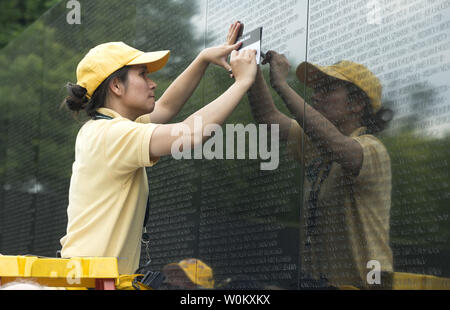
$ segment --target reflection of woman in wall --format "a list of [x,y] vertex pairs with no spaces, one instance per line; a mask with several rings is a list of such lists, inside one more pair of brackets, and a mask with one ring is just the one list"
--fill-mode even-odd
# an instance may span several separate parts
[[381,86],[379,80],[364,66],[348,61],[342,61],[329,67],[321,67],[304,62],[297,69],[297,78],[313,90],[313,95],[308,103],[287,84],[289,64],[285,56],[272,51],[268,53],[262,64],[270,63],[270,83],[280,96],[294,117],[290,118],[276,108],[259,66],[255,82],[249,92],[249,99],[255,119],[258,123],[279,124],[281,138],[292,144],[296,159],[303,161],[305,167],[304,198],[301,221],[301,242],[300,250],[303,271],[317,279],[325,276],[333,286],[350,285],[361,287],[372,287],[367,283],[368,262],[374,260],[380,263],[382,271],[391,272],[393,260],[389,242],[389,225],[391,186],[390,158],[385,147],[373,134],[384,129],[389,112],[381,107]]
[[[119,272],[123,274],[133,273],[138,267],[140,255],[140,243],[149,190],[145,167],[154,165],[160,156],[171,154],[172,143],[180,138],[181,127],[189,126],[191,135],[185,137],[194,148],[194,136],[200,135],[204,141],[203,128],[211,124],[222,124],[234,109],[253,82],[256,70],[255,51],[236,52],[239,44],[221,46],[204,49],[178,78],[172,83],[159,100],[155,101],[155,89],[158,85],[148,77],[149,73],[162,69],[169,57],[169,51],[143,53],[121,42],[114,42],[100,45],[92,49],[79,64],[77,70],[77,84],[67,84],[69,95],[64,101],[70,109],[77,112],[84,110],[91,119],[84,124],[78,133],[75,148],[75,155],[69,193],[68,220],[67,233],[61,240],[63,257],[88,256],[106,256],[118,258]],[[235,81],[221,96],[196,112],[180,123],[166,124],[178,113],[197,87],[209,63],[217,64],[234,73]],[[194,117],[202,117],[202,128],[196,128],[201,132],[194,131]],[[236,38],[238,29],[235,24],[230,27],[229,36]],[[231,52],[230,65],[225,61]]]

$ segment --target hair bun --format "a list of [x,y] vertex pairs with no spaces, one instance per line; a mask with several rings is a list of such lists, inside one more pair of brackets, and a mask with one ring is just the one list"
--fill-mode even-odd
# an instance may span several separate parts
[[79,85],[71,83],[67,83],[66,86],[66,90],[67,88],[68,95],[65,100],[65,103],[71,111],[79,111],[85,108],[87,102],[89,101],[87,97],[86,98],[87,89]]

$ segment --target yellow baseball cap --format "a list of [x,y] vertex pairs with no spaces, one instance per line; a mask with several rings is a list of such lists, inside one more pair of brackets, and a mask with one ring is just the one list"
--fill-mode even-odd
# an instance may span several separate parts
[[191,258],[180,261],[177,263],[172,263],[164,266],[163,270],[166,274],[172,271],[183,270],[185,275],[188,277],[191,282],[204,288],[212,289],[214,286],[213,272],[211,268],[199,259]]
[[355,85],[365,92],[368,97],[370,98],[372,107],[374,113],[380,109],[382,104],[381,98],[382,94],[382,87],[378,78],[363,65],[345,60],[343,60],[331,66],[320,66],[305,62],[302,63],[297,67],[296,74],[300,81],[309,86],[318,82],[327,76],[349,82]]
[[170,51],[158,51],[146,53],[129,46],[122,42],[108,42],[97,46],[91,49],[79,63],[77,69],[77,84],[87,89],[87,96],[89,99],[97,88],[106,78],[117,70],[127,65],[131,65],[146,64],[149,72],[155,72],[164,67],[168,60],[170,55]]

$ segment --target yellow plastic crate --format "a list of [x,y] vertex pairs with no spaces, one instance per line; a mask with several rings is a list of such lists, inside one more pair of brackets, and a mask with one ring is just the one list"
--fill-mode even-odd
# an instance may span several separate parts
[[116,257],[80,257],[68,259],[56,258],[44,258],[33,256],[0,256],[0,285],[19,280],[30,280],[45,286],[54,287],[83,287],[101,289],[115,289],[115,285],[119,275],[117,261]]

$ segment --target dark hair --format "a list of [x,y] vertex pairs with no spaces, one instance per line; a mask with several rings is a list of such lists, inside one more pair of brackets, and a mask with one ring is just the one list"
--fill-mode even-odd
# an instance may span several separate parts
[[372,106],[371,100],[366,93],[354,84],[350,83],[345,83],[348,94],[350,100],[359,100],[364,103],[364,108],[362,114],[361,125],[366,127],[368,133],[374,134],[382,131],[387,128],[388,124],[392,120],[393,116],[393,111],[390,109],[382,107],[376,112],[374,114]]
[[86,95],[87,89],[79,85],[68,82],[65,86],[69,95],[64,99],[62,106],[67,106],[70,110],[74,111],[76,117],[80,111],[83,110],[85,111],[88,117],[93,118],[97,109],[105,105],[106,98],[109,91],[109,85],[111,81],[115,78],[117,78],[127,86],[129,66],[124,66],[113,73],[99,85],[89,100]]

